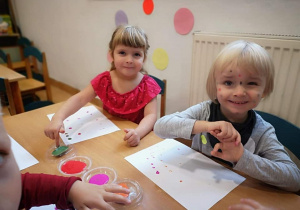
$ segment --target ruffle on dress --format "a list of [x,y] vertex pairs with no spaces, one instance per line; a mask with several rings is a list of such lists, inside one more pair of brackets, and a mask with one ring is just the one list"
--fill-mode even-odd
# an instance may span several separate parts
[[[135,122],[140,121],[143,117],[144,107],[154,98],[160,93],[161,89],[154,79],[153,79],[147,75],[145,75],[139,84],[132,90],[126,93],[122,94],[115,91],[112,86],[112,83],[109,71],[105,71],[94,78],[91,82],[95,92],[99,97],[103,103],[103,108],[112,114]],[[142,118],[138,120],[137,118]],[[142,114],[138,112],[142,112]]]

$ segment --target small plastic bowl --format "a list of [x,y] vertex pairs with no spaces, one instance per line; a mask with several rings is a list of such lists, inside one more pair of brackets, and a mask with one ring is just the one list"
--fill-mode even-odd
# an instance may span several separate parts
[[141,203],[143,196],[143,190],[137,181],[125,178],[126,179],[119,180],[114,183],[117,184],[118,184],[124,187],[124,185],[127,186],[130,191],[130,192],[127,198],[132,201],[131,202],[129,205],[127,205],[116,203],[111,203],[112,206],[117,209],[131,209],[137,207]]
[[116,171],[112,168],[104,167],[98,167],[85,172],[85,173],[82,178],[83,181],[85,182],[99,185],[108,184],[114,183],[117,179],[117,175]]
[[62,160],[58,166],[58,170],[64,175],[69,176],[78,176],[84,173],[90,169],[92,163],[91,159],[85,156],[75,156]]

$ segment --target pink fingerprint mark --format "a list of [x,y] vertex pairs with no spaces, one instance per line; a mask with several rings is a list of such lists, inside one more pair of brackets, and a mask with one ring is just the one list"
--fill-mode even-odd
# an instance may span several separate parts
[[72,129],[72,127],[69,127],[69,129]]
[[89,183],[99,185],[103,185],[107,183],[108,183],[109,179],[109,177],[105,174],[97,174],[93,176],[92,176],[90,180],[89,179]]
[[81,135],[81,133],[78,133],[78,135]]
[[156,171],[156,174],[160,174],[160,172],[158,171]]

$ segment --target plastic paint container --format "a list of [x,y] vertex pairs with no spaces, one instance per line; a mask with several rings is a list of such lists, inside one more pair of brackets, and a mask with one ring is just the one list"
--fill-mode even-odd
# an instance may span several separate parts
[[127,205],[116,203],[111,203],[112,206],[117,209],[131,209],[137,207],[141,203],[143,196],[143,190],[137,181],[130,179],[124,178],[126,179],[119,180],[115,182],[115,183],[120,185],[130,190],[130,193],[125,195],[125,194],[122,196],[129,198],[127,199],[131,200],[131,204]]
[[75,156],[66,159],[62,161],[61,162],[58,166],[58,170],[64,175],[69,176],[78,176],[86,172],[90,168],[92,163],[90,158],[89,158],[85,156]]
[[45,156],[45,160],[48,162],[54,162],[58,163],[68,158],[76,156],[76,151],[73,145],[63,145],[57,148],[55,143],[51,145],[50,146],[47,151]]
[[82,180],[85,182],[100,185],[114,183],[117,179],[117,175],[116,171],[112,168],[106,167],[99,167],[92,169],[84,173],[83,177],[82,175]]

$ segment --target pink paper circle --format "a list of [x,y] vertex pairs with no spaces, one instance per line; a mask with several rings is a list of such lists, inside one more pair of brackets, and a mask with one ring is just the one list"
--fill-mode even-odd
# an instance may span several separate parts
[[121,10],[117,11],[117,12],[115,16],[115,22],[116,26],[125,25],[129,24],[128,23],[128,19],[127,16],[125,12]]
[[99,185],[103,185],[107,183],[108,183],[109,179],[109,177],[105,174],[97,174],[93,176],[92,176],[90,180],[89,179],[89,183]]
[[194,23],[194,17],[192,13],[189,9],[185,8],[181,8],[175,13],[174,20],[174,25],[176,32],[183,35],[187,34],[192,30]]

